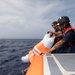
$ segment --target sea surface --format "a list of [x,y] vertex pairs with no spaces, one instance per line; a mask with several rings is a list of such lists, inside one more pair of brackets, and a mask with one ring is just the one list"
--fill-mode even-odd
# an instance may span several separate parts
[[29,51],[29,50],[33,49],[34,45],[35,45],[42,39],[0,39],[0,75],[22,75],[21,71],[25,69],[29,66],[29,63],[24,64],[26,63],[22,63],[21,58],[22,56],[26,55]]

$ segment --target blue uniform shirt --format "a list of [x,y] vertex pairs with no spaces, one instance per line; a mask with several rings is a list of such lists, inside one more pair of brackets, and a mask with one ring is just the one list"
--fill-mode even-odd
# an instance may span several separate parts
[[66,33],[65,34],[63,38],[61,39],[66,42],[70,42],[72,45],[70,48],[71,53],[75,53],[75,31],[73,30],[71,30]]

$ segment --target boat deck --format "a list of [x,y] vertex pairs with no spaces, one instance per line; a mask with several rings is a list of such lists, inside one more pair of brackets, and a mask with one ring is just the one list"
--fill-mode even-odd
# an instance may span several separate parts
[[44,55],[44,75],[75,75],[75,54],[47,54],[49,55]]

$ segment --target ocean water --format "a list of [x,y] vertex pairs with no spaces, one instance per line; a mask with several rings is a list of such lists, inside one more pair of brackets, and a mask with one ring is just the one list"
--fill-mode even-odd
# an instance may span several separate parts
[[30,65],[28,63],[24,64],[26,63],[22,63],[21,58],[22,56],[26,55],[29,51],[29,50],[33,49],[34,45],[35,45],[41,40],[39,39],[0,39],[0,75],[22,75],[21,71],[28,67]]

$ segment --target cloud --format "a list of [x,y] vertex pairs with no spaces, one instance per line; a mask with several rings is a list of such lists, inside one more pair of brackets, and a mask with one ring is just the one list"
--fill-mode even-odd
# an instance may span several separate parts
[[50,26],[52,22],[53,21],[59,19],[57,18],[65,14],[69,15],[71,17],[69,14],[73,12],[70,12],[75,10],[73,10],[75,5],[74,6],[74,1],[70,7],[70,0],[67,4],[67,1],[63,0],[64,1],[58,0],[0,0],[0,34],[1,34],[0,38],[42,38],[43,36],[47,31],[52,29],[52,27]]

